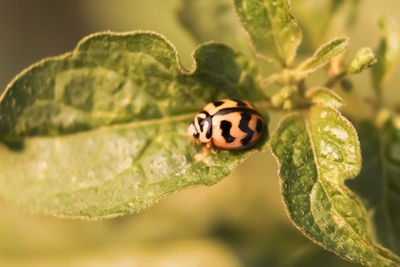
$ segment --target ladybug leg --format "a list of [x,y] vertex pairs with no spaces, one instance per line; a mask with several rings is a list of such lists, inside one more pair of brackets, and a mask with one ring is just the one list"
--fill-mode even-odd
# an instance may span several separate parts
[[195,160],[198,161],[206,162],[207,161],[206,158],[210,149],[212,148],[212,142],[210,141],[208,142],[203,146],[202,151],[201,153],[197,153],[195,156]]
[[212,150],[211,150],[213,154],[217,154],[215,155],[219,154],[220,151],[221,150],[215,147],[214,146]]
[[206,143],[204,147],[203,145],[203,153],[207,153],[211,148],[212,146],[212,142],[210,141]]

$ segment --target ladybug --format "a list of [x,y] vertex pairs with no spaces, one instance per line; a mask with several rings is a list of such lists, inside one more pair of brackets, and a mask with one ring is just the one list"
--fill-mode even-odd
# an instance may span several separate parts
[[217,148],[227,150],[242,150],[254,146],[259,141],[266,131],[265,122],[264,118],[258,113],[254,106],[246,101],[240,100],[235,100],[225,99],[207,104],[195,118],[193,122],[189,125],[187,133],[189,137],[194,139],[197,144],[206,143],[205,150],[207,150],[213,145]]

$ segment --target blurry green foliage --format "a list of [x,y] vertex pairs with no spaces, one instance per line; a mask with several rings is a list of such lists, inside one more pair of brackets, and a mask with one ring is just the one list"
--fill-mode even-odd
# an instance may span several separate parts
[[399,147],[400,137],[398,126],[394,126],[395,121],[389,121],[386,122],[382,129],[378,129],[371,121],[363,121],[357,126],[364,160],[362,171],[357,179],[348,183],[351,188],[362,197],[367,209],[370,213],[375,236],[380,243],[398,253],[400,251],[399,242],[400,242],[398,229],[399,213],[398,205],[399,201],[398,181],[399,177],[399,156],[398,151]]
[[379,22],[379,24],[381,31],[381,39],[376,53],[378,61],[377,66],[373,70],[372,74],[373,84],[376,90],[380,91],[387,81],[388,77],[393,73],[394,69],[398,62],[400,57],[400,36],[398,36],[399,28],[396,22],[390,18],[386,17],[382,17]]
[[371,48],[367,47],[360,49],[355,56],[350,62],[347,71],[348,74],[357,74],[371,67],[375,64],[376,64],[378,60],[376,58]]
[[250,40],[254,46],[258,56],[263,57],[269,60],[275,60],[283,66],[290,67],[296,55],[298,47],[302,38],[302,33],[295,20],[291,14],[291,10],[289,1],[280,1],[234,0],[235,9],[244,29],[248,34]]
[[332,38],[346,34],[346,31],[354,25],[358,12],[357,12],[362,0],[299,0],[297,1],[293,1],[293,8],[295,15],[299,20],[302,27],[304,27],[304,32],[312,47],[316,48],[322,42],[327,41]]
[[205,0],[201,1],[191,0],[181,0],[182,4],[177,13],[179,20],[198,43],[206,42],[212,40],[222,42],[238,50],[250,52],[251,48],[245,33],[242,29],[239,21],[232,7],[233,2],[226,0]]

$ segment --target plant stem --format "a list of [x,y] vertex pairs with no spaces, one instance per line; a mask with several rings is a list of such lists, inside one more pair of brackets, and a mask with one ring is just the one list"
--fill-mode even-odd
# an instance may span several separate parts
[[299,81],[297,87],[298,85],[298,91],[299,95],[303,97],[305,94],[306,89],[305,80],[303,79]]
[[347,75],[348,74],[344,71],[341,72],[334,76],[328,79],[326,83],[325,82],[325,87],[329,88],[333,87],[333,86]]

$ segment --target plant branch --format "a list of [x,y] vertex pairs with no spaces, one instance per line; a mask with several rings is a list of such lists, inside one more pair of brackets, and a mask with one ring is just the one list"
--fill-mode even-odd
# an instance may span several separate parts
[[329,88],[333,87],[336,83],[343,79],[347,74],[347,72],[345,71],[343,71],[341,72],[336,75],[329,78],[324,85],[325,87]]

